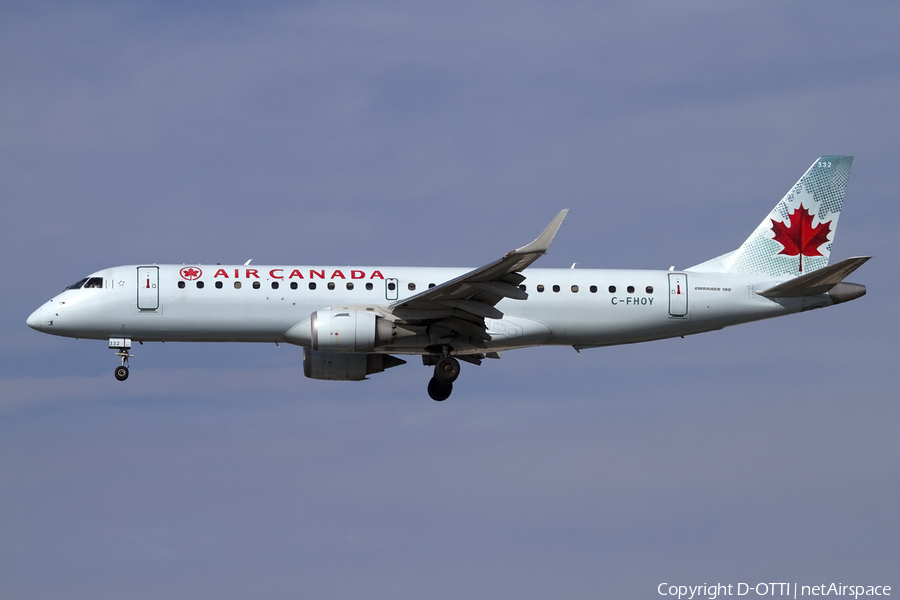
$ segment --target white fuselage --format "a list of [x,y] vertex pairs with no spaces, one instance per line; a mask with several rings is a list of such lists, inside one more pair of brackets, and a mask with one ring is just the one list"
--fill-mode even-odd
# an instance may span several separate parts
[[123,363],[113,373],[120,382],[128,378],[131,341],[284,342],[304,347],[303,375],[322,380],[359,380],[407,362],[393,355],[422,355],[422,364],[435,367],[427,391],[436,402],[447,399],[460,372],[460,360],[477,365],[487,358],[499,358],[499,351],[545,345],[570,345],[577,349],[633,343],[693,334],[844,302],[865,295],[865,286],[843,282],[845,278],[872,257],[858,256],[827,265],[853,157],[821,156],[738,248],[681,272],[641,270],[551,269],[530,267],[547,251],[569,210],[562,208],[536,239],[477,269],[393,267],[218,265],[128,265],[102,270],[78,282],[36,310],[26,321],[30,327],[53,335],[107,340]]
[[[55,335],[94,339],[128,338],[138,341],[282,342],[310,347],[310,314],[328,307],[345,307],[388,315],[388,306],[469,271],[461,268],[279,266],[245,265],[129,265],[100,270],[90,277],[102,279],[102,287],[67,290],[45,303],[27,319],[30,327]],[[524,285],[529,297],[525,300],[504,299],[496,305],[504,318],[484,320],[491,339],[485,343],[489,352],[540,345],[567,345],[583,348],[638,342],[687,335],[833,304],[828,294],[773,300],[754,293],[787,278],[723,273],[634,270],[564,269],[528,268]],[[410,335],[374,349],[376,353],[427,354],[428,338],[424,335]],[[484,349],[461,346],[452,348],[455,355]]]

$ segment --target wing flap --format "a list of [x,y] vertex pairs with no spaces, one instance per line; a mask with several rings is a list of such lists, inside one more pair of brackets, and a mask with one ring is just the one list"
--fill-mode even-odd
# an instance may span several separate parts
[[474,339],[485,341],[491,340],[491,336],[486,331],[484,324],[478,324],[456,317],[450,317],[437,323],[439,325],[446,327],[451,330],[462,334]]
[[503,297],[519,300],[527,300],[528,294],[516,286],[511,285],[500,281],[493,281],[489,282],[479,282],[475,284],[479,288],[490,293]]
[[503,319],[503,313],[498,309],[493,306],[480,302],[469,300],[447,300],[438,302],[441,304],[451,308],[457,308],[482,318]]

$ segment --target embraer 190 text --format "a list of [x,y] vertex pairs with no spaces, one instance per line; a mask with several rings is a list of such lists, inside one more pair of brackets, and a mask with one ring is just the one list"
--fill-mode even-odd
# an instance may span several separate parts
[[865,295],[865,286],[842,281],[871,257],[855,257],[828,264],[852,162],[850,156],[824,156],[818,159],[738,249],[682,271],[529,268],[548,248],[568,212],[563,209],[536,240],[481,268],[352,267],[281,265],[129,265],[100,270],[70,286],[29,315],[27,325],[44,333],[70,337],[107,340],[122,362],[115,370],[116,379],[126,380],[132,341],[233,342],[290,343],[304,348],[303,366],[306,377],[329,380],[360,380],[406,362],[395,355],[421,355],[424,365],[435,367],[427,389],[431,399],[447,399],[460,372],[460,361],[478,365],[503,351],[543,345],[573,346],[576,350],[689,335],[846,302]]

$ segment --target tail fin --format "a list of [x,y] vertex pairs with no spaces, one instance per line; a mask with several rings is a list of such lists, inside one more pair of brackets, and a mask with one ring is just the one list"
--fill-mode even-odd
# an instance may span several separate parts
[[688,270],[740,273],[755,273],[771,275],[799,275],[823,268],[828,262],[853,160],[853,156],[821,156],[809,169],[738,249],[696,266]]

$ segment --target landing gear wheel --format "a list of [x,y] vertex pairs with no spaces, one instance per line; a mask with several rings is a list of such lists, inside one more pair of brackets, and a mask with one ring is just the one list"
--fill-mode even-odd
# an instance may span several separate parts
[[436,401],[444,401],[451,395],[453,387],[452,383],[445,383],[440,381],[433,377],[429,382],[427,390],[430,397]]
[[442,356],[435,365],[434,375],[434,379],[446,384],[452,384],[458,377],[460,373],[460,365],[457,359],[456,359],[451,356]]
[[129,373],[128,364],[128,359],[134,356],[129,353],[131,345],[131,339],[127,338],[110,338],[109,343],[110,349],[117,349],[115,354],[121,361],[121,365],[114,370],[115,378],[119,381],[125,381],[128,377]]

